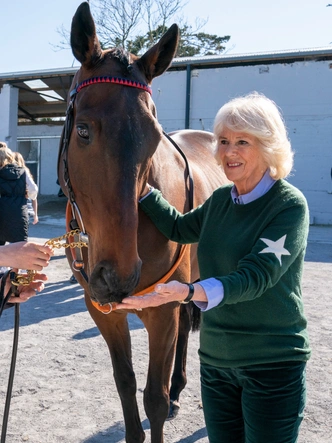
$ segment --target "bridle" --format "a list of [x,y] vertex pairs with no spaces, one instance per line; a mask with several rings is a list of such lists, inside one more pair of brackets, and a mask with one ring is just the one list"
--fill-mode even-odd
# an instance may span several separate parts
[[[66,111],[66,117],[64,126],[64,130],[61,142],[60,158],[64,156],[63,160],[64,164],[64,178],[65,184],[68,190],[68,197],[72,208],[73,218],[76,222],[74,227],[71,229],[75,229],[79,226],[83,233],[86,234],[82,216],[75,199],[69,176],[68,165],[68,161],[67,157],[68,153],[69,143],[73,125],[73,117],[74,105],[77,94],[84,88],[94,84],[107,83],[112,83],[124,86],[132,87],[143,90],[152,95],[152,88],[146,84],[140,82],[113,76],[99,76],[87,79],[75,85],[75,88],[70,91],[70,101]],[[79,225],[76,220],[76,216],[79,220]]]
[[[119,77],[109,76],[99,76],[87,79],[77,84],[70,92],[70,101],[66,111],[66,115],[63,133],[60,144],[59,161],[63,157],[63,176],[66,187],[68,191],[68,197],[69,203],[66,214],[67,229],[72,231],[73,242],[77,244],[81,244],[80,237],[81,233],[86,234],[85,228],[82,216],[76,201],[69,175],[68,162],[68,153],[70,137],[73,127],[74,104],[77,95],[82,89],[91,85],[103,83],[110,83],[140,89],[147,92],[152,96],[152,88],[144,83]],[[190,165],[184,153],[171,137],[163,131],[164,136],[168,139],[181,155],[185,162],[188,180],[187,186],[190,210],[193,209],[194,195],[194,191],[193,180]],[[88,283],[88,277],[84,269],[84,263],[81,247],[71,248],[73,259],[72,267],[76,270],[80,272],[86,282]],[[178,258],[172,267],[168,272],[159,282],[163,282],[167,281],[177,268],[187,248],[187,245],[182,245]],[[106,314],[110,313],[116,307],[116,303],[109,303],[105,305],[101,305],[91,300],[92,303],[97,309]],[[134,295],[140,295],[152,291],[156,283],[145,290]]]

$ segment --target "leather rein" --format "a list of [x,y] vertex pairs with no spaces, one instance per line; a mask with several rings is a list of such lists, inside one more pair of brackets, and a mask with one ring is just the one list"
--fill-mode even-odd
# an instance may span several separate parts
[[[108,76],[101,76],[87,79],[76,85],[74,89],[70,92],[70,101],[66,111],[66,116],[59,155],[59,159],[63,158],[64,169],[63,176],[66,187],[68,191],[68,200],[66,212],[66,231],[72,233],[69,237],[69,242],[77,246],[71,247],[71,251],[73,259],[72,267],[75,271],[80,273],[88,284],[88,276],[84,269],[84,263],[82,251],[82,245],[87,246],[81,240],[81,234],[86,234],[82,216],[78,206],[75,200],[75,195],[70,180],[68,166],[68,151],[70,138],[73,127],[73,117],[74,105],[77,94],[84,88],[91,85],[101,83],[111,83],[141,89],[152,95],[152,88],[146,84],[118,77]],[[184,159],[188,179],[186,184],[188,192],[190,210],[193,209],[194,199],[194,193],[193,178],[188,160],[184,153],[171,137],[163,131],[163,135],[170,141]],[[177,259],[169,271],[157,282],[145,289],[134,294],[135,295],[143,295],[154,290],[155,285],[159,283],[165,283],[177,269],[187,249],[188,245],[182,245]],[[116,309],[117,303],[113,302],[102,305],[91,300],[94,307],[106,315]]]

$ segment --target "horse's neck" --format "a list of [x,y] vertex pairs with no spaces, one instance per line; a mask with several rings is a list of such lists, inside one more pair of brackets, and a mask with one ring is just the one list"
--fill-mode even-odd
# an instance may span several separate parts
[[184,162],[182,167],[181,164],[181,155],[177,151],[175,147],[164,137],[159,144],[152,158],[150,173],[149,179],[154,183],[162,188],[170,186],[169,180],[171,179],[172,182],[177,182],[179,179],[178,172],[181,168],[184,168]]

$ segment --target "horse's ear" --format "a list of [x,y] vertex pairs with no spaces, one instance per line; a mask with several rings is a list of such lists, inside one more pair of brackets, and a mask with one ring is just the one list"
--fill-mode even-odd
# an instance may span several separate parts
[[95,24],[90,11],[89,2],[83,2],[78,8],[72,20],[71,33],[70,39],[72,51],[76,59],[83,65],[88,68],[92,67],[102,56],[102,52],[100,44],[96,34]]
[[144,73],[149,83],[152,79],[162,74],[169,67],[176,52],[179,40],[179,29],[177,24],[173,24],[162,37],[157,44],[156,44],[145,53],[137,62],[138,65]]

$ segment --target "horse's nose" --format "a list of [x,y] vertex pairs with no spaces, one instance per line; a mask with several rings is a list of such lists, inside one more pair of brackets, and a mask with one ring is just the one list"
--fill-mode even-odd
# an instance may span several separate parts
[[123,298],[132,294],[140,279],[141,265],[140,259],[135,266],[134,270],[132,272],[125,276],[120,275],[120,273],[116,271],[116,267],[110,262],[105,260],[98,263],[95,267],[91,275],[89,284],[91,293],[91,299],[101,304],[104,304],[112,302],[121,302]]

